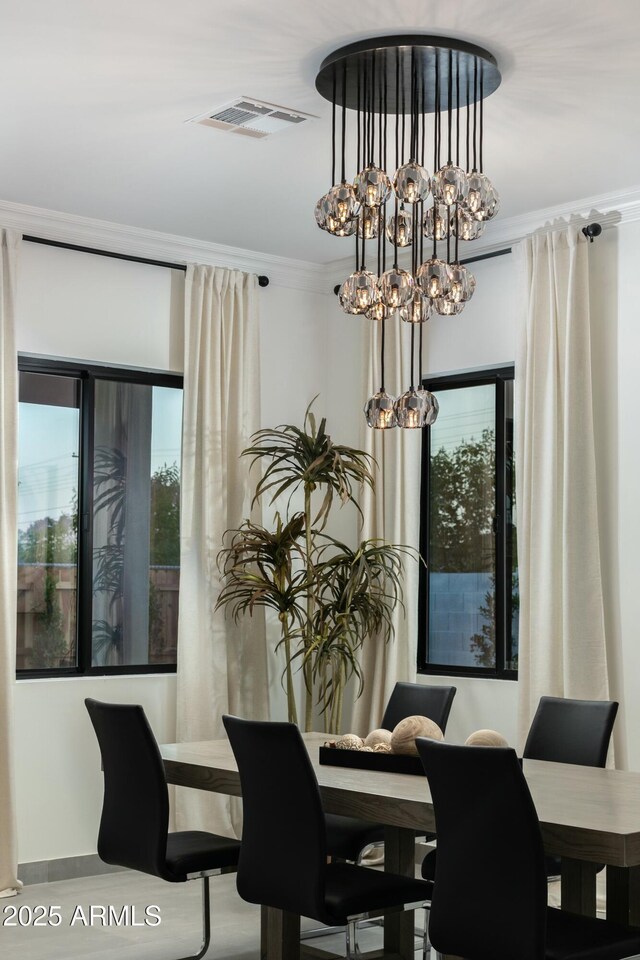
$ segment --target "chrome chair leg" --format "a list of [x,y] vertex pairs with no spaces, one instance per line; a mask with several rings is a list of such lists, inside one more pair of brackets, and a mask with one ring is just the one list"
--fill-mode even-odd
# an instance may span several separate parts
[[210,946],[211,938],[210,905],[209,876],[203,876],[202,899],[203,942],[200,951],[196,954],[180,959],[182,960],[201,960],[206,954]]
[[346,926],[346,956],[347,960],[357,960],[358,953],[357,938],[357,922],[354,920],[349,920]]
[[427,956],[431,955],[431,960],[434,960],[435,954],[431,954],[431,948],[429,940],[428,926],[429,920],[429,907],[425,904],[424,913],[424,922],[423,945],[423,960],[427,960]]

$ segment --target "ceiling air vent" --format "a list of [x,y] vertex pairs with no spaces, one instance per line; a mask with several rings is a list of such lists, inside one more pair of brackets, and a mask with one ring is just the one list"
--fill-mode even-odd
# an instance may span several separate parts
[[192,118],[188,122],[196,123],[248,137],[263,138],[294,127],[310,119],[318,119],[313,115],[247,97],[243,97],[224,105],[211,112]]

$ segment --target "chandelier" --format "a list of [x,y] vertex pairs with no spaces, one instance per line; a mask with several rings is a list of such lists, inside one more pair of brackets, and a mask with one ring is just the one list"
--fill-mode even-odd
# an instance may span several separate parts
[[[483,100],[500,85],[501,77],[494,57],[485,50],[465,42],[442,37],[411,35],[370,39],[342,47],[324,60],[316,79],[316,88],[332,105],[331,187],[314,207],[317,226],[336,237],[355,238],[355,269],[338,290],[342,310],[380,323],[380,388],[365,404],[364,412],[370,428],[421,428],[435,422],[438,412],[437,398],[421,387],[423,325],[433,313],[443,316],[458,316],[472,297],[477,281],[460,259],[460,246],[480,237],[499,209],[499,195],[483,168]],[[396,398],[385,390],[385,325],[387,321],[406,323],[410,338],[409,389]]]

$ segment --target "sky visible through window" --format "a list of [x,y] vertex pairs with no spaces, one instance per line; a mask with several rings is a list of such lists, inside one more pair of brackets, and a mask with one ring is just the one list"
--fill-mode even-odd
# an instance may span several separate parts
[[479,440],[488,423],[492,423],[494,415],[494,390],[465,389],[433,390],[441,407],[435,427],[431,429],[432,455],[442,448],[451,453],[465,440]]
[[[72,513],[77,498],[78,482],[79,409],[70,407],[49,406],[21,402],[19,409],[19,449],[18,530],[25,530],[36,520],[46,517],[56,520],[64,513]],[[180,464],[180,446],[167,445],[167,439],[181,438],[182,390],[153,385],[151,456],[151,475],[165,465]]]

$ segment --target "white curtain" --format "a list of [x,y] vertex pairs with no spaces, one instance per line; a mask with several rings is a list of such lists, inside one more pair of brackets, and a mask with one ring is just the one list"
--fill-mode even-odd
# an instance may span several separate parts
[[[366,487],[361,500],[365,521],[362,538],[381,538],[389,542],[411,546],[417,551],[419,545],[421,430],[377,430],[369,428],[362,415],[361,447],[377,460],[375,495]],[[364,692],[354,705],[352,729],[363,735],[380,724],[386,704],[396,681],[414,681],[417,673],[417,606],[419,569],[417,560],[405,557],[403,590],[405,611],[398,605],[394,613],[395,638],[385,645],[379,637],[371,637],[364,645],[360,659],[364,680]],[[387,392],[396,395],[409,388],[410,370],[408,325],[387,320],[385,330],[385,385]],[[380,323],[372,323],[370,329],[363,325],[364,338],[363,351],[366,366],[363,381],[367,399],[380,388]]]
[[[254,718],[268,719],[267,675],[264,621],[259,611],[235,624],[221,611],[213,612],[221,584],[216,562],[226,529],[238,527],[252,512],[247,459],[240,456],[259,424],[260,385],[257,277],[239,272],[207,266],[189,266],[186,273],[183,441],[181,507],[181,570],[178,639],[177,741],[196,741],[223,738],[222,715],[228,712]],[[219,794],[179,790],[177,800],[177,829],[202,829],[233,836],[239,825],[237,804]]]
[[589,298],[588,243],[577,226],[565,229],[529,237],[518,246],[519,266],[523,272],[526,294],[526,316],[519,343],[516,371],[516,452],[519,589],[519,733],[523,740],[541,695],[602,699],[609,697],[598,526],[592,390]]
[[0,897],[14,896],[22,886],[17,877],[16,801],[13,762],[13,727],[12,708],[15,679],[17,584],[17,432],[18,389],[17,358],[15,338],[15,307],[18,253],[21,236],[0,228],[0,532],[0,828]]

